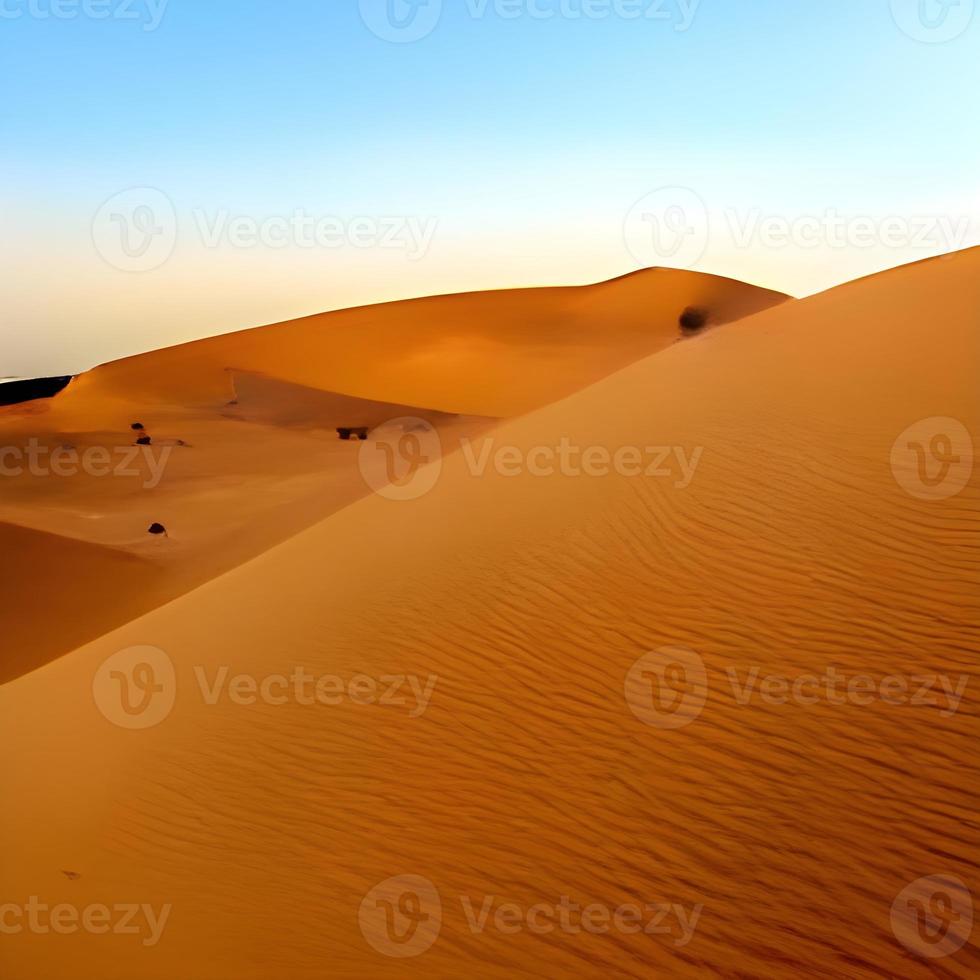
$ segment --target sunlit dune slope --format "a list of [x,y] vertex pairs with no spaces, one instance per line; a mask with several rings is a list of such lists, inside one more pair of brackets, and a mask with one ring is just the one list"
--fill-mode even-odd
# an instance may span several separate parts
[[[956,874],[977,894],[977,806],[978,472],[954,495],[915,496],[917,473],[904,465],[920,419],[952,418],[980,439],[975,373],[980,347],[980,250],[888,273],[774,310],[661,352],[569,398],[495,430],[492,447],[633,447],[650,475],[472,475],[461,452],[449,457],[436,488],[413,502],[369,497],[200,589],[0,690],[0,735],[19,750],[8,762],[0,824],[0,893],[14,901],[172,904],[161,942],[146,948],[138,937],[13,935],[0,944],[4,977],[152,978],[477,977],[975,977],[980,961],[975,939],[942,961],[908,952],[893,935],[889,910],[903,887],[925,874]],[[426,710],[406,689],[407,703],[267,704],[206,703],[197,676],[289,674],[300,665],[311,675],[437,677]],[[158,646],[176,665],[176,701],[170,716],[142,732],[117,728],[93,703],[93,676],[106,658],[137,643]],[[766,703],[756,691],[742,704],[730,678],[823,676],[831,667],[846,678],[933,675],[966,682],[957,706],[857,700]],[[393,958],[373,949],[359,927],[363,898],[380,881],[399,875],[424,876],[441,896],[441,930],[430,950],[415,958]],[[555,906],[566,896],[579,906],[670,905],[666,935],[622,930],[541,932],[494,925],[498,905]],[[667,682],[681,700],[683,728],[648,724],[671,714],[642,684],[625,684],[639,657],[671,644],[703,660],[707,690],[673,670]],[[958,440],[951,477],[964,477],[974,456]],[[468,922],[491,896],[491,915],[481,932]]]
[[496,291],[435,297],[345,310],[203,340],[114,362],[81,376],[65,394],[64,404],[98,395],[124,397],[138,404],[156,401],[189,404],[210,404],[234,398],[229,370],[254,371],[310,387],[343,392],[365,398],[427,406],[452,412],[493,416],[514,415],[548,403],[676,341],[679,317],[688,305],[705,307],[716,324],[731,321],[784,301],[787,296],[732,280],[688,271],[651,269],[593,286]]

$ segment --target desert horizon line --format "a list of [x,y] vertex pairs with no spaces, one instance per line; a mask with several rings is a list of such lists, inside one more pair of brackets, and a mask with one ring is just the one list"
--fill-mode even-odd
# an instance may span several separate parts
[[248,326],[238,326],[175,343],[141,349],[122,354],[77,370],[65,371],[53,370],[40,374],[0,376],[0,384],[60,377],[76,378],[107,366],[164,350],[185,348],[212,339],[299,322],[327,315],[441,299],[546,290],[583,289],[607,285],[648,273],[666,271],[741,284],[784,296],[787,300],[798,301],[821,295],[842,287],[897,270],[929,262],[946,260],[955,255],[980,249],[980,245],[972,245],[905,262],[834,284],[824,289],[803,295],[795,295],[773,286],[761,284],[752,279],[743,279],[718,273],[663,264],[641,267],[607,278],[574,283],[558,283],[494,287],[431,293],[323,309],[280,320],[273,320]]

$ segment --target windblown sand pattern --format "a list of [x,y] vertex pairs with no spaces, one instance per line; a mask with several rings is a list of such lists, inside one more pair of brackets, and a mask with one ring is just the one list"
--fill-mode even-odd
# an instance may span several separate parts
[[[571,395],[473,437],[525,451],[560,445],[671,450],[650,474],[473,476],[466,452],[449,453],[435,489],[409,502],[366,496],[238,567],[65,657],[0,688],[0,732],[16,750],[5,763],[0,894],[82,904],[119,897],[173,908],[160,942],[150,948],[94,935],[20,937],[0,945],[4,977],[154,978],[473,977],[972,977],[980,966],[975,935],[948,957],[932,960],[898,941],[892,906],[907,885],[929,875],[955,876],[977,893],[977,760],[980,480],[971,456],[957,455],[966,483],[957,494],[924,499],[892,458],[899,436],[923,420],[951,419],[979,433],[980,249],[882,274],[671,345]],[[311,676],[435,679],[425,696],[402,686],[402,704],[234,703],[225,695],[208,705],[199,678],[291,674],[299,665]],[[112,724],[93,701],[93,677],[109,656],[144,643],[165,652],[177,671],[173,709],[158,725],[134,732]],[[369,927],[363,903],[380,882],[403,876],[432,883],[442,918],[426,952],[406,958]],[[564,897],[580,906],[651,908],[639,929],[501,929],[497,907],[559,906]],[[761,680],[835,676],[873,678],[875,694],[837,699],[808,681],[805,698],[762,696]],[[645,655],[651,672],[664,665],[683,713],[674,716],[633,673]],[[385,399],[505,415],[503,404],[421,401],[408,383]],[[926,698],[881,696],[887,678],[935,678]],[[433,931],[435,908],[423,888],[420,904]],[[676,671],[677,656],[705,670]]]

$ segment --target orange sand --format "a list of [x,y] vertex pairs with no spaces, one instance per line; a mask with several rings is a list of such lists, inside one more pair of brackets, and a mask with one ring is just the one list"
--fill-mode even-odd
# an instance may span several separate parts
[[728,322],[785,301],[785,295],[724,278],[677,270],[651,269],[592,286],[498,291],[435,297],[334,312],[200,341],[114,362],[89,372],[72,386],[63,404],[97,391],[102,397],[116,396],[142,403],[161,401],[186,405],[198,402],[214,403],[233,398],[228,369],[257,372],[310,387],[459,413],[499,417],[514,416],[557,399],[677,340],[679,315],[688,305],[709,307],[717,324]]
[[[902,947],[889,924],[892,901],[910,881],[929,874],[957,874],[976,892],[977,821],[978,473],[952,498],[921,500],[901,487],[889,461],[897,436],[921,418],[950,417],[980,434],[975,378],[980,352],[980,249],[884,273],[668,347],[574,394],[490,431],[495,446],[678,447],[701,461],[689,486],[669,476],[471,476],[463,453],[451,455],[433,492],[409,503],[368,496],[177,600],[0,689],[0,729],[6,742],[0,895],[13,902],[142,902],[173,907],[159,944],[144,948],[138,937],[21,935],[0,940],[3,977],[151,978],[490,977],[971,977],[980,967],[976,937],[951,957],[928,961]],[[260,677],[304,667],[311,675],[438,677],[428,708],[416,718],[403,706],[205,703],[194,667],[211,677],[222,667]],[[943,675],[968,681],[957,712],[888,703],[739,704],[725,670],[796,677],[833,668],[846,676]],[[479,909],[486,895],[527,908],[541,903],[668,904],[700,915],[685,945],[676,924],[670,935],[470,930],[465,901]],[[141,732],[116,727],[95,707],[92,679],[106,658],[139,643],[161,648],[176,667],[176,701],[169,717]],[[427,878],[442,897],[442,930],[427,953],[399,960],[375,951],[359,926],[363,897],[380,881],[403,874]],[[704,662],[707,689],[701,714],[676,730],[643,724],[627,701],[626,679],[640,656],[668,645],[692,649]],[[346,387],[320,376],[308,355],[268,371],[294,383],[493,416],[527,408],[527,391],[496,392],[500,376],[469,400],[456,377],[435,398],[432,377],[400,376],[386,390],[365,364]],[[209,382],[195,360],[180,375],[201,392]]]
[[[464,408],[482,416],[523,411],[581,386],[678,340],[677,315],[688,305],[707,305],[717,324],[785,300],[786,296],[718,277],[668,270],[649,270],[596,286],[471,294],[361,308],[228,335],[114,362],[79,377],[58,399],[0,410],[0,445],[25,447],[33,437],[46,447],[108,448],[117,462],[136,439],[131,422],[144,424],[163,476],[157,481],[151,462],[140,456],[132,476],[2,476],[0,521],[128,552],[150,561],[156,585],[152,591],[123,564],[103,565],[97,579],[107,598],[96,615],[26,616],[17,602],[0,609],[0,628],[7,636],[31,635],[35,640],[0,665],[0,682],[45,662],[235,566],[369,493],[356,465],[357,447],[337,440],[338,425],[371,425],[402,416],[423,417],[451,441],[486,430],[492,419],[448,414]],[[6,574],[16,574],[21,589],[45,595],[50,557],[39,550],[37,562],[20,559]],[[157,521],[171,532],[166,541],[148,537],[146,529]],[[447,346],[457,345],[462,361],[447,354]]]

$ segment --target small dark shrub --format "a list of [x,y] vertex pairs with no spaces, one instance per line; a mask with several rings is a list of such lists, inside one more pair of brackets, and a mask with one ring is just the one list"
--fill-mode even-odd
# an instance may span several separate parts
[[689,307],[684,310],[679,319],[679,323],[683,332],[688,333],[694,333],[699,331],[707,325],[708,319],[708,311],[701,308],[693,307]]
[[161,523],[153,523],[148,530],[149,534],[157,536],[167,534],[166,528]]
[[340,439],[344,441],[349,441],[352,439],[362,441],[367,441],[369,429],[366,427],[343,427],[337,429],[338,434]]
[[143,435],[136,440],[136,444],[142,446],[148,446],[152,444],[151,437]]
[[131,429],[135,431],[143,431],[145,427],[142,423],[136,422],[131,424]]

